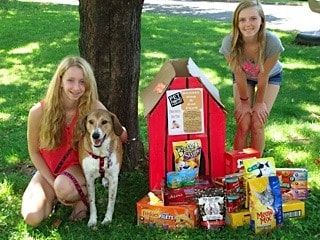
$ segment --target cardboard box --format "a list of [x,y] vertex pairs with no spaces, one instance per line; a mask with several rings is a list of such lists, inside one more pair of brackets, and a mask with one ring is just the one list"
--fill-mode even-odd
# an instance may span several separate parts
[[173,189],[173,188],[163,187],[164,204],[167,206],[177,205],[181,205],[196,204],[195,194],[197,190],[202,190],[214,187],[214,185],[211,179],[209,178],[203,177],[199,177],[201,178],[196,179],[195,185],[193,186],[186,187]]
[[250,213],[248,209],[243,209],[238,212],[226,213],[226,224],[232,227],[233,228],[235,228],[246,225],[249,225],[250,221]]
[[259,158],[260,156],[260,152],[252,148],[246,148],[242,150],[236,150],[225,152],[225,160],[226,174],[230,174],[238,172],[241,170],[243,170],[243,165],[241,159],[248,158],[252,158],[254,157]]
[[284,219],[295,218],[303,218],[305,215],[305,204],[303,201],[297,200],[293,200],[283,203],[282,208],[283,206],[283,213]]
[[200,69],[191,58],[187,59],[172,59],[165,62],[155,77],[145,89],[140,93],[144,108],[144,113],[147,118],[149,155],[149,191],[160,190],[162,181],[165,177],[166,173],[174,170],[173,148],[172,143],[174,142],[197,139],[201,141],[200,175],[206,175],[213,178],[224,177],[225,173],[225,163],[224,159],[226,132],[226,113],[225,108],[220,99],[218,90],[206,76],[202,73]]
[[279,178],[282,195],[284,201],[293,200],[303,200],[307,199],[308,195],[308,173],[307,169],[303,168],[276,168],[276,174]]
[[189,205],[169,206],[151,206],[149,203],[149,199],[147,195],[137,202],[137,225],[144,224],[151,226],[155,226],[160,227],[164,229],[192,228],[196,227],[198,223],[198,212],[196,204]]

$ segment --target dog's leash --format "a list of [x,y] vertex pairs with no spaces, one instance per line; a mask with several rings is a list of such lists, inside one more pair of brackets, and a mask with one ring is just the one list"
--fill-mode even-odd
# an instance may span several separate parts
[[65,171],[60,174],[67,176],[73,183],[78,193],[79,194],[82,201],[87,207],[89,210],[89,204],[87,200],[87,198],[83,191],[82,190],[82,189],[79,183],[75,177],[73,175],[66,171]]

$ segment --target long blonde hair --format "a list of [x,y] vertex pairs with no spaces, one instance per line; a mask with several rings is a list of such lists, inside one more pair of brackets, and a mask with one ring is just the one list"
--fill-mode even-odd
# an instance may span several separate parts
[[58,147],[61,142],[62,133],[66,123],[66,114],[62,100],[62,90],[61,86],[62,82],[62,77],[69,68],[74,66],[79,67],[83,71],[85,86],[85,91],[79,100],[78,111],[78,119],[82,118],[91,111],[98,98],[97,86],[93,71],[89,63],[83,58],[76,56],[67,56],[60,62],[50,83],[44,100],[44,106],[40,129],[40,148],[51,149]]
[[260,28],[258,32],[258,36],[257,38],[259,47],[258,48],[258,60],[257,62],[260,66],[261,71],[263,71],[264,53],[265,46],[266,42],[266,21],[264,12],[261,5],[258,1],[241,1],[238,5],[233,15],[232,37],[231,44],[231,49],[229,63],[232,70],[234,70],[241,65],[242,59],[244,55],[244,41],[241,33],[238,26],[239,24],[239,15],[241,11],[247,8],[254,7],[256,8],[261,18],[261,24]]

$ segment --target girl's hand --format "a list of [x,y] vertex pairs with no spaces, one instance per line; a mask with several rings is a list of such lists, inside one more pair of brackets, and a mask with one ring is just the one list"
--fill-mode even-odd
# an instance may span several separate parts
[[263,102],[261,103],[255,103],[254,107],[253,107],[252,111],[257,113],[258,118],[261,123],[264,124],[266,121],[269,114],[267,108],[266,104]]
[[235,118],[237,123],[240,123],[246,114],[250,114],[251,116],[252,110],[251,112],[251,107],[249,101],[244,101],[246,102],[240,101],[239,105],[238,103],[235,110]]

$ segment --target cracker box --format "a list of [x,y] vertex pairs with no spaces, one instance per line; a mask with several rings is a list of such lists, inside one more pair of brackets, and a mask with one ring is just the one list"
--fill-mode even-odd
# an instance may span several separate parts
[[242,159],[247,158],[251,158],[256,157],[257,159],[260,155],[260,152],[252,148],[246,148],[242,150],[236,150],[225,152],[225,158],[226,174],[230,174],[238,172],[242,170],[243,170],[243,168]]
[[137,202],[137,224],[140,225],[145,224],[149,226],[156,226],[165,229],[193,228],[197,227],[198,219],[198,212],[196,204],[173,206],[154,206],[150,205],[148,196],[146,196]]

